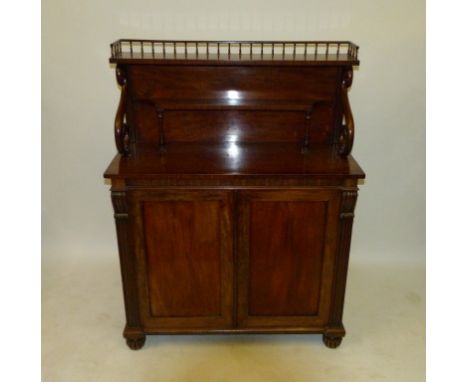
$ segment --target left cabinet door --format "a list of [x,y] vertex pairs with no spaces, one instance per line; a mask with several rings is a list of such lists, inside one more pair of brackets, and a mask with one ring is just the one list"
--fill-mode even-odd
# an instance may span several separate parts
[[151,191],[130,191],[131,216],[134,232],[137,268],[140,314],[144,329],[149,332],[176,332],[198,331],[231,328],[233,321],[233,272],[232,193],[228,191],[206,190],[151,190]]

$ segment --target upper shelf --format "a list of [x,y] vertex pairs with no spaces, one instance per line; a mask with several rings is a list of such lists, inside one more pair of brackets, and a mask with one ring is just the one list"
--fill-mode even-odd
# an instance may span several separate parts
[[111,44],[110,63],[155,64],[166,64],[170,63],[193,65],[325,65],[358,65],[358,46],[349,41],[192,41],[170,40],[149,40],[121,39]]

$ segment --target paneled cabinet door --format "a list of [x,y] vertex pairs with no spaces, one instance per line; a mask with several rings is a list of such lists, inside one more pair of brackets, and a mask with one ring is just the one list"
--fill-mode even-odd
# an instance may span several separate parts
[[219,329],[231,327],[233,320],[232,201],[232,193],[228,191],[218,191],[202,190],[197,191],[173,190],[133,191],[131,197],[132,212],[137,260],[138,284],[141,320],[146,330],[158,331],[196,328]]
[[336,250],[336,238],[338,226],[339,204],[339,192],[332,190],[252,190],[240,192],[238,226],[238,260],[239,264],[238,285],[238,326],[246,328],[268,328],[277,327],[318,328],[327,323],[330,305],[334,257]]

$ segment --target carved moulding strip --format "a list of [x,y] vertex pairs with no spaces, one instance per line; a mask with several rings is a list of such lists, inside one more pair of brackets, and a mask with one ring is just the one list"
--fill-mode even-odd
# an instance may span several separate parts
[[131,188],[138,187],[167,187],[171,186],[188,187],[248,187],[263,186],[267,187],[280,186],[327,186],[334,187],[343,185],[343,180],[338,178],[334,179],[330,178],[319,179],[315,178],[300,177],[296,178],[264,178],[266,179],[258,178],[239,177],[231,178],[214,178],[206,176],[202,179],[184,178],[137,179],[126,179],[126,185]]
[[353,71],[352,67],[348,67],[344,70],[343,74],[340,93],[341,97],[341,101],[343,109],[343,117],[341,121],[340,130],[338,140],[338,151],[340,155],[345,156],[349,155],[351,151],[353,146],[354,136],[354,120],[351,109],[348,97],[348,90],[352,83],[353,77]]
[[129,151],[129,131],[128,126],[126,122],[126,114],[127,92],[127,81],[125,69],[121,66],[119,64],[116,68],[116,78],[117,82],[121,88],[121,94],[115,118],[114,127],[115,141],[117,149],[120,154],[127,155]]

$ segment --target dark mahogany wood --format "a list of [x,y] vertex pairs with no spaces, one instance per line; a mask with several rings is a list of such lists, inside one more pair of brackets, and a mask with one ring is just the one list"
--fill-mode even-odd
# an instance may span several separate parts
[[239,262],[239,287],[238,300],[239,324],[244,327],[277,326],[287,327],[292,326],[322,326],[327,322],[329,310],[336,244],[335,237],[338,225],[339,192],[335,190],[300,190],[290,189],[286,191],[271,190],[240,191],[238,254]]
[[172,190],[166,189],[157,191],[149,190],[129,192],[134,218],[135,253],[139,269],[144,270],[139,276],[139,295],[141,319],[145,329],[172,328],[199,328],[207,327],[230,328],[233,320],[233,258],[232,193],[225,191]]
[[[220,272],[221,266],[220,248],[222,240],[220,236],[219,202],[215,201],[166,200],[164,201],[145,201],[142,206],[143,211],[144,231],[148,278],[148,293],[150,313],[151,317],[202,317],[219,316],[221,311],[221,284],[222,280]],[[223,239],[230,238],[231,231],[225,234]],[[226,262],[230,264],[232,259],[228,258]]]
[[121,93],[114,123],[115,142],[118,152],[103,175],[112,181],[112,195],[119,247],[126,316],[124,335],[130,348],[135,350],[144,346],[146,334],[207,333],[321,333],[326,347],[335,348],[340,344],[345,332],[342,320],[353,216],[357,195],[357,181],[366,176],[350,154],[355,133],[348,92],[352,82],[353,66],[358,65],[358,46],[346,41],[274,42],[119,40],[111,45],[111,63],[116,65],[117,80]]

